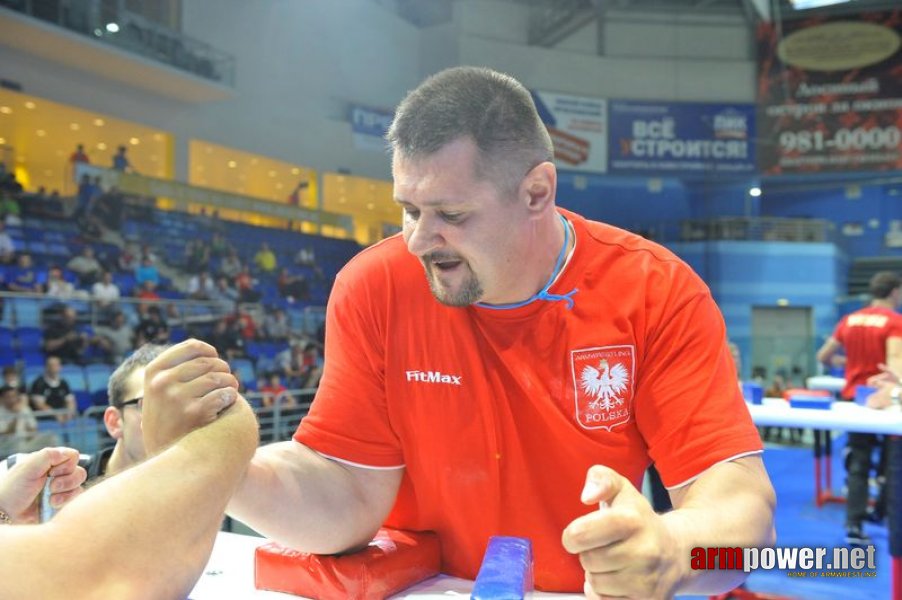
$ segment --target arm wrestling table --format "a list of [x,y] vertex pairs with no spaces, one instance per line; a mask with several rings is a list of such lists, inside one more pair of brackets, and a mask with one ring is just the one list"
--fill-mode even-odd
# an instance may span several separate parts
[[[849,432],[871,433],[889,435],[887,466],[887,505],[890,552],[892,559],[892,600],[902,600],[902,436],[902,411],[896,406],[883,410],[874,410],[849,402],[834,402],[830,409],[792,408],[783,398],[765,398],[761,405],[747,404],[753,420],[758,425],[806,427],[818,430],[837,430]],[[820,457],[816,456],[816,475],[820,485]]]
[[[195,587],[189,596],[189,600],[221,600],[225,598],[240,600],[248,599],[297,600],[297,596],[283,593],[258,590],[254,588],[254,554],[256,547],[267,542],[265,538],[224,532],[220,532],[217,536],[210,559]],[[409,598],[443,600],[450,598],[469,598],[474,582],[445,575],[439,575],[411,587],[392,597],[396,599]],[[532,598],[554,598],[559,600],[568,599],[583,598],[582,594],[553,594],[536,591]]]

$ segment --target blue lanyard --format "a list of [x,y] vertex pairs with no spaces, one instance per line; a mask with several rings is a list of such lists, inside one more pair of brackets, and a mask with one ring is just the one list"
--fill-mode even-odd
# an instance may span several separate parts
[[571,296],[578,292],[578,288],[574,288],[569,292],[562,295],[548,293],[549,289],[558,275],[566,255],[569,242],[570,230],[569,224],[563,216],[559,214],[565,230],[565,238],[551,275],[544,287],[537,293],[525,300],[517,303],[503,304],[495,304],[495,305],[478,302],[474,304],[482,308],[497,310],[507,310],[519,308],[531,303],[536,300],[555,301],[565,301],[567,304],[567,309],[570,310],[574,307],[575,303]]

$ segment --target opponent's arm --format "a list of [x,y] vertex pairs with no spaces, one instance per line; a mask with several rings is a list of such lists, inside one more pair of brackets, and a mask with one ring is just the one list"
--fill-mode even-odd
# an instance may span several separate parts
[[818,362],[826,366],[830,366],[830,362],[834,355],[840,351],[843,345],[835,338],[831,336],[825,342],[817,352],[816,357]]
[[209,557],[226,502],[235,488],[257,444],[256,418],[247,403],[240,399],[211,425],[191,432],[150,460],[96,485],[71,502],[51,521],[41,525],[0,527],[0,598],[71,598],[74,593],[81,598],[184,598],[190,591]]
[[326,554],[340,552],[363,545],[370,541],[392,508],[404,469],[375,469],[356,467],[327,458],[295,441],[286,441],[259,448],[252,460],[244,479],[228,506],[229,514],[247,524],[262,534],[286,545],[303,551]]

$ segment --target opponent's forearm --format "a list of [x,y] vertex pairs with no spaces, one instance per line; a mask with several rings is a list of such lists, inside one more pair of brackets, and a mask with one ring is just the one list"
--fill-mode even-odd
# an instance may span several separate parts
[[190,433],[161,454],[86,491],[46,525],[3,528],[0,535],[7,534],[0,543],[0,579],[18,583],[0,586],[0,599],[25,597],[56,598],[71,597],[74,589],[83,598],[185,598],[206,563],[229,495],[233,492],[257,444],[256,421],[248,405],[240,400],[215,423]]
[[773,489],[763,469],[751,468],[741,463],[733,462],[715,466],[714,481],[696,481],[697,487],[687,494],[680,507],[662,516],[674,535],[681,583],[676,590],[680,593],[713,594],[729,590],[737,586],[748,576],[742,570],[691,570],[691,555],[693,548],[748,547],[764,547],[774,544],[773,515],[775,500]]
[[358,483],[344,465],[324,457],[295,441],[287,441],[259,448],[252,460],[244,479],[228,506],[227,510],[230,515],[244,522],[262,534],[298,550],[325,554],[338,552],[367,543],[386,517],[368,505]]

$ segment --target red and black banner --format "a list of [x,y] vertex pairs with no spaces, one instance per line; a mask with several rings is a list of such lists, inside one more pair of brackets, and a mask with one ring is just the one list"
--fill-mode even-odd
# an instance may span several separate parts
[[902,170],[902,9],[890,12],[868,13],[852,17],[817,17],[759,25],[757,32],[758,55],[758,164],[763,175],[848,171]]

